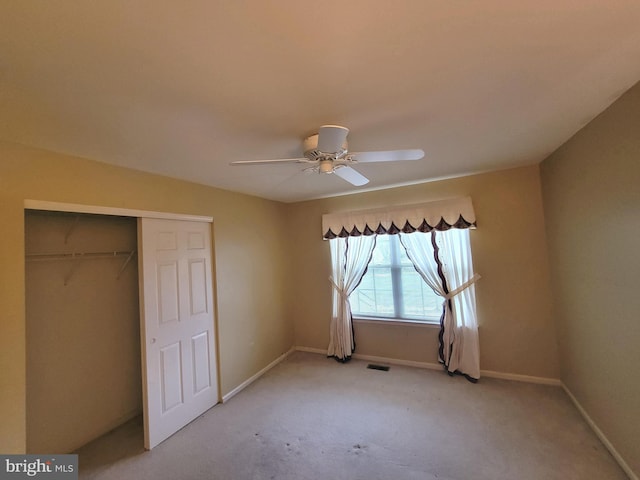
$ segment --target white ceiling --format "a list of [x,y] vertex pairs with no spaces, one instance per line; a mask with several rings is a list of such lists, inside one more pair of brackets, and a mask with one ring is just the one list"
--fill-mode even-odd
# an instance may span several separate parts
[[[318,1],[286,0],[103,0],[98,2],[22,0],[0,2],[0,140],[11,141],[287,202],[424,181],[539,162],[640,79],[640,0],[328,0]],[[372,181],[357,189],[334,175],[302,175],[300,164],[230,167],[230,161],[302,156],[300,140],[327,122],[350,127],[349,146],[352,151],[422,148],[426,153],[423,161],[360,165],[357,169]]]

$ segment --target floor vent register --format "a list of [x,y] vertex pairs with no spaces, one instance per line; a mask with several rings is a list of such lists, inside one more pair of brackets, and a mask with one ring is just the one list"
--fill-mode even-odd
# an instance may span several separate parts
[[389,366],[374,364],[368,364],[367,367],[369,369],[377,370],[382,371],[389,371],[390,367]]

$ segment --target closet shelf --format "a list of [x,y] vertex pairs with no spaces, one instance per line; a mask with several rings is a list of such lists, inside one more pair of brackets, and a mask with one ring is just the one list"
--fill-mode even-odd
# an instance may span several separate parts
[[133,250],[131,251],[92,252],[74,252],[68,253],[64,252],[56,253],[29,253],[25,255],[27,261],[40,261],[63,260],[75,260],[72,266],[64,279],[64,285],[66,286],[70,280],[81,260],[101,258],[113,258],[126,257],[116,277],[118,280],[137,251]]

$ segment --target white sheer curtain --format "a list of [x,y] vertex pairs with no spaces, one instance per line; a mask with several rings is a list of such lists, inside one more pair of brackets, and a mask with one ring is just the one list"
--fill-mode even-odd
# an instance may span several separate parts
[[363,236],[329,239],[330,244],[332,267],[332,275],[330,279],[333,286],[333,305],[330,329],[330,341],[327,355],[332,356],[341,361],[349,360],[355,348],[351,310],[349,300],[349,296],[358,285],[367,269],[375,244],[375,235]]
[[447,231],[434,233],[439,249],[438,253],[449,291],[448,297],[451,298],[454,322],[450,330],[452,335],[447,336],[446,328],[444,338],[451,346],[448,368],[451,372],[458,371],[475,379],[480,379],[479,356],[479,345],[476,310],[475,289],[474,283],[481,277],[474,273],[472,259],[468,229],[451,229]]
[[[442,325],[452,325],[452,311],[447,305],[446,297],[447,293],[438,272],[438,265],[431,233],[414,232],[409,234],[400,233],[400,240],[409,258],[420,275],[427,284],[434,292],[445,299],[443,306],[443,313],[444,317],[440,319]],[[444,348],[444,352],[440,352],[440,360],[444,362],[444,359],[449,357],[448,348]]]
[[444,298],[440,340],[440,359],[450,373],[459,372],[473,380],[480,379],[479,352],[474,282],[481,277],[473,272],[473,268],[468,229],[452,229],[442,232],[399,234],[400,238],[409,258],[422,278],[436,293]]

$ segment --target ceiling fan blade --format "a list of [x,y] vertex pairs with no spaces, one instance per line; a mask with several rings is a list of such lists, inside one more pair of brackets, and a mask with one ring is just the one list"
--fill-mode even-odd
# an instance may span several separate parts
[[345,127],[334,125],[325,125],[320,127],[318,134],[318,144],[317,148],[320,152],[327,153],[333,153],[338,152],[343,149],[343,145],[349,132],[349,129]]
[[360,163],[371,162],[403,161],[408,160],[418,160],[424,158],[424,151],[420,149],[412,149],[408,150],[383,151],[363,152],[354,152],[349,154],[350,157]]
[[334,174],[335,174],[350,183],[356,186],[366,185],[369,181],[369,180],[361,174],[352,168],[348,166],[339,166],[334,169]]
[[230,163],[230,165],[249,165],[266,164],[289,163],[308,163],[309,161],[305,158],[292,158],[288,159],[281,159],[259,160],[235,161]]

